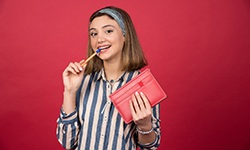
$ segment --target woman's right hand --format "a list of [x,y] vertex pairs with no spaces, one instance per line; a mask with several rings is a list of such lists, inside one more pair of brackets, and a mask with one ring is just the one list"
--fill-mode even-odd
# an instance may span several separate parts
[[83,79],[84,69],[85,65],[83,68],[81,65],[84,61],[83,59],[82,61],[73,63],[71,62],[63,72],[62,76],[63,76],[64,91],[67,92],[72,93],[76,93],[76,92],[80,86],[82,79]]
[[67,114],[69,114],[73,112],[75,110],[76,106],[75,102],[76,98],[76,93],[79,88],[81,84],[82,79],[83,79],[85,65],[83,68],[81,65],[84,61],[83,59],[82,61],[73,63],[71,62],[63,72],[62,77],[63,75],[64,93],[64,98],[62,107],[64,112]]

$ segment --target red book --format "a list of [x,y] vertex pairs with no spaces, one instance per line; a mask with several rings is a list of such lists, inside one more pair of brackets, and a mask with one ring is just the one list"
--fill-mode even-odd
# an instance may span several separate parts
[[113,93],[109,96],[114,105],[119,112],[123,119],[125,123],[129,124],[132,120],[132,115],[129,102],[131,99],[132,94],[136,92],[142,92],[145,94],[149,101],[152,107],[154,106],[166,98],[167,98],[167,96],[151,72],[150,69],[146,69],[128,82],[119,89]]

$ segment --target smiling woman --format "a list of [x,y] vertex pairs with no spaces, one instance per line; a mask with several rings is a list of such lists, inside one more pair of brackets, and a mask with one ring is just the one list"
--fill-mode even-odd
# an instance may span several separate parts
[[[131,95],[131,101],[130,108],[133,115],[133,122],[126,124],[109,98],[110,93],[111,94],[140,73],[140,69],[148,64],[144,56],[131,19],[129,15],[124,10],[114,7],[107,7],[94,12],[90,18],[88,52],[89,58],[94,58],[89,60],[71,63],[66,68],[63,73],[64,93],[64,98],[62,108],[58,120],[57,133],[57,137],[62,146],[68,149],[76,148],[81,150],[86,149],[123,149],[132,150],[138,147],[143,148],[155,148],[159,146],[160,142],[159,104],[152,108],[145,94],[137,92]],[[82,66],[81,64],[88,61],[87,65]],[[96,48],[99,53],[97,55]]]
[[[97,36],[99,31],[99,40],[104,40],[102,36],[106,34],[106,38],[109,38],[108,34],[109,35],[115,35],[110,33],[115,32],[121,37],[118,38],[122,39],[121,47],[122,51],[121,66],[122,70],[132,71],[133,70],[137,70],[144,67],[147,63],[146,59],[145,58],[139,41],[132,21],[128,13],[118,8],[105,8],[107,9],[102,9],[97,11],[93,13],[89,20],[90,24],[89,29],[88,55],[90,57],[93,53],[93,48],[97,48],[98,44],[100,45],[98,46],[111,46],[109,42],[108,45],[103,45],[108,43],[107,42],[103,44],[104,43],[97,43],[96,45],[92,45],[92,44],[96,44],[92,42],[97,42],[94,37]],[[89,62],[85,69],[85,73],[88,74],[92,73],[94,71],[100,71],[103,67],[103,62],[99,57],[95,57],[94,59]],[[102,24],[99,24],[99,29],[103,29],[101,30],[97,31],[98,23],[95,29],[95,25],[97,21],[102,21]],[[105,18],[109,20],[109,22],[106,22]],[[122,36],[118,33],[122,31]],[[103,17],[104,19],[99,19],[101,18],[99,17]],[[96,47],[91,47],[94,46]]]
[[90,27],[90,37],[91,45],[92,49],[97,49],[102,48],[102,50],[99,55],[100,60],[105,60],[103,64],[106,66],[107,62],[112,63],[110,61],[114,62],[121,61],[122,51],[122,49],[124,44],[125,38],[123,34],[121,29],[115,20],[111,19],[109,16],[105,15],[103,16],[97,17],[91,22]]
[[[61,78],[62,72],[70,61],[77,61],[85,56],[90,22],[89,18],[94,10],[112,4],[126,10],[132,18],[145,55],[149,63],[150,69],[169,96],[167,100],[161,103],[161,143],[158,150],[250,150],[250,93],[250,50],[250,0],[244,0],[177,0],[105,0],[55,0],[51,1],[31,0],[0,0],[0,80],[0,93],[1,97],[0,104],[0,150],[59,150],[63,149],[55,137],[55,121],[58,117],[59,111],[62,104],[62,92],[63,88]],[[87,101],[88,96],[94,99],[98,96],[90,93],[82,103],[84,97],[79,98],[77,106],[84,106],[84,112],[78,114],[79,119],[84,120],[86,126],[81,125],[78,137],[80,141],[94,141],[88,136],[93,130],[87,131],[83,129],[92,125],[94,132],[101,134],[96,136],[95,144],[100,140],[100,136],[104,131],[94,129],[97,118],[88,119],[81,116],[91,110],[91,114],[100,114],[96,109],[102,106],[103,114],[109,109],[109,103],[100,104],[102,97],[98,99],[98,103]],[[123,53],[127,48],[132,51],[137,45],[135,34],[128,34],[133,27],[121,11],[126,31]],[[108,90],[107,83],[95,87],[98,95],[106,95],[99,88]],[[105,134],[111,141],[114,137],[121,138],[122,134],[116,130],[112,135]],[[99,66],[99,57],[95,56],[93,61],[89,62],[87,68],[91,67],[90,63]],[[91,80],[97,82],[104,79],[92,76]],[[137,54],[131,57],[129,61],[138,61]],[[94,86],[89,83],[89,87],[83,86],[82,91]],[[62,129],[67,130],[74,126],[66,126]],[[92,54],[94,49],[90,49],[88,57]],[[90,103],[94,104],[95,109],[92,110]],[[110,132],[115,127],[107,127]],[[126,140],[134,140],[127,135]],[[123,55],[123,61],[129,60]],[[77,142],[80,147],[84,142]],[[100,69],[103,65],[101,59]],[[100,122],[105,119],[103,115]],[[141,53],[137,48],[136,53]]]

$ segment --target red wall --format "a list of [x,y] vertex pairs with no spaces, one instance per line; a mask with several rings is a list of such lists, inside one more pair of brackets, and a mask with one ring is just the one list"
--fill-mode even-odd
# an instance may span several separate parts
[[87,32],[88,18],[93,11],[107,5],[113,5],[118,6],[128,11],[134,21],[140,40],[150,64],[150,68],[168,95],[168,99],[162,102],[161,109],[162,141],[160,149],[179,150],[250,150],[250,99],[249,92],[250,62],[249,58],[250,42],[250,2],[246,0],[208,0],[195,0],[191,1],[181,0],[136,1],[132,0],[120,1],[115,0],[107,1],[73,0],[54,0],[50,1],[32,0],[0,0],[0,7],[0,93],[1,97],[0,104],[0,150],[28,149],[41,150],[48,149],[61,150],[55,135],[56,121],[62,101],[62,93],[63,89],[61,75],[62,71],[70,61],[78,61],[85,57],[85,53],[87,42]]

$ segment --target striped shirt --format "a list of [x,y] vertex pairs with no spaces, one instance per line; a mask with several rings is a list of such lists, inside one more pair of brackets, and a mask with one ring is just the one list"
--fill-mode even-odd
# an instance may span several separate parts
[[112,85],[106,80],[103,68],[101,71],[93,73],[89,75],[84,75],[82,83],[77,93],[76,98],[76,110],[70,114],[65,114],[61,109],[59,117],[57,121],[57,130],[56,132],[58,140],[64,148],[68,149],[87,150],[95,150],[99,149],[104,150],[132,150],[138,147],[142,149],[155,149],[159,146],[160,142],[160,123],[159,116],[160,108],[159,104],[152,108],[153,112],[152,117],[152,122],[154,130],[156,134],[156,138],[154,142],[147,144],[143,145],[138,143],[136,128],[134,121],[128,124],[124,123],[122,118],[110,100],[109,97],[110,94],[118,89],[123,85],[129,81],[141,72],[138,71],[126,72],[117,79]]

